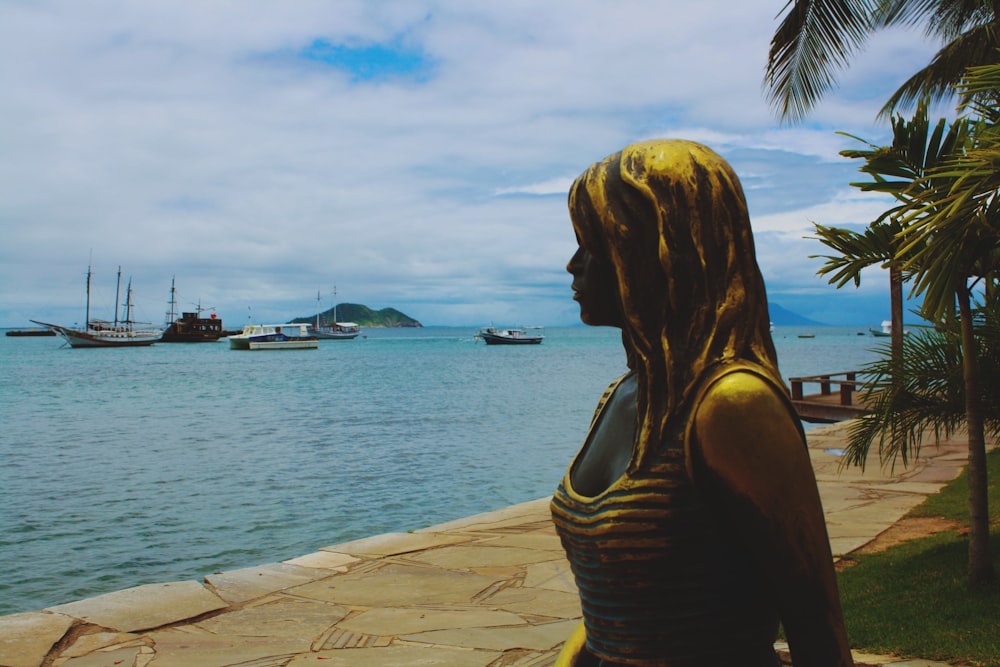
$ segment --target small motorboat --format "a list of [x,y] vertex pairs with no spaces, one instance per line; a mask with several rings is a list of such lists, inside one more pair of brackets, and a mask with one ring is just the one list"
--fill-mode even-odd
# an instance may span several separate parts
[[544,339],[544,335],[540,334],[529,334],[527,330],[522,328],[499,329],[495,327],[488,327],[481,329],[477,337],[482,339],[488,345],[511,345],[540,344]]
[[247,324],[240,334],[228,337],[231,349],[242,350],[312,349],[318,348],[318,338],[310,333],[307,324],[273,324],[269,325]]

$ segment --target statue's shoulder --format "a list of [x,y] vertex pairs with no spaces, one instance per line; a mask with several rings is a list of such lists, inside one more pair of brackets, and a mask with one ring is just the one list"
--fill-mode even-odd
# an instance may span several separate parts
[[698,384],[693,405],[694,410],[716,403],[737,405],[775,398],[779,400],[787,395],[787,390],[760,365],[746,361],[735,361],[718,365],[706,374]]
[[725,443],[726,447],[752,446],[760,440],[787,440],[804,442],[804,434],[785,387],[758,365],[746,362],[734,362],[716,369],[705,378],[700,386],[693,404],[685,438],[685,446],[689,454],[692,447],[716,447]]

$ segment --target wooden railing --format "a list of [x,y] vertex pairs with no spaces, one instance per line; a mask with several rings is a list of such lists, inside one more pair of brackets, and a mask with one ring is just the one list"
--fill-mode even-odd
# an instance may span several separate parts
[[852,393],[858,389],[857,371],[842,372],[789,378],[791,385],[791,395],[793,400],[800,401],[804,398],[803,384],[816,383],[820,385],[820,395],[825,396],[832,395],[832,388],[835,384],[839,387],[840,405],[848,406],[852,404]]

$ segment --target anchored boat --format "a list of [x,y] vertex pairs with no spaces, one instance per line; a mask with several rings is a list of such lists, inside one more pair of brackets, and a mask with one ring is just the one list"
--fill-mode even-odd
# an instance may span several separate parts
[[[310,332],[321,340],[350,340],[356,338],[360,333],[360,328],[358,324],[351,322],[337,322],[336,303],[334,303],[333,312],[333,321],[325,326],[321,326],[320,309],[321,298],[319,292],[317,292],[317,312],[315,325],[311,327]],[[334,288],[334,299],[336,299],[336,288]]]
[[228,337],[231,349],[242,350],[314,349],[318,348],[318,338],[310,333],[308,324],[247,324],[241,333]]
[[200,316],[204,310],[199,303],[196,312],[183,312],[180,318],[176,318],[176,293],[174,280],[172,277],[171,288],[171,297],[169,303],[170,308],[167,314],[167,327],[163,334],[162,342],[178,343],[195,342],[215,342],[225,336],[221,319],[217,318],[214,312],[207,318]]
[[487,345],[513,345],[540,344],[544,339],[544,335],[540,334],[529,334],[527,330],[522,328],[499,329],[491,326],[481,329],[478,335]]
[[124,319],[117,319],[118,303],[118,294],[120,290],[121,270],[119,266],[115,310],[115,321],[90,320],[90,295],[92,271],[88,265],[86,285],[87,297],[86,305],[85,328],[79,329],[32,320],[33,323],[48,327],[63,337],[72,348],[111,347],[129,347],[148,346],[162,339],[163,330],[150,324],[141,324],[132,320],[132,286],[130,278],[127,288]]

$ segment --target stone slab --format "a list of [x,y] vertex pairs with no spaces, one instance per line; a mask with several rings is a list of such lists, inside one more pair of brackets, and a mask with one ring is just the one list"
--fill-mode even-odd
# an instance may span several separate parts
[[466,546],[477,545],[532,549],[542,551],[548,551],[560,557],[564,554],[563,547],[554,527],[550,522],[547,529],[513,534],[502,534],[483,538]]
[[461,531],[471,529],[476,531],[489,530],[519,526],[537,521],[549,521],[551,516],[549,505],[551,501],[551,497],[545,497],[516,505],[459,519],[434,526],[416,532],[434,532]]
[[60,667],[103,667],[132,666],[138,664],[145,664],[144,657],[152,658],[152,650],[147,647],[123,647],[110,650],[102,650],[81,656],[72,658],[60,664]]
[[331,576],[331,572],[324,569],[309,568],[296,565],[280,563],[273,563],[259,566],[212,574],[205,577],[206,581],[212,586],[216,594],[229,603],[239,603],[301,584]]
[[245,667],[281,667],[300,651],[308,655],[315,655],[309,652],[308,642],[301,639],[282,637],[219,636],[206,632],[194,632],[188,629],[169,629],[150,633],[155,645],[155,657],[150,667],[218,667],[241,665]]
[[33,612],[0,617],[0,665],[7,667],[39,667],[53,646],[60,641],[73,624],[73,618],[61,615]]
[[277,597],[268,602],[223,614],[195,623],[197,627],[218,636],[241,637],[273,637],[305,639],[305,650],[309,648],[312,640],[319,637],[331,627],[341,621],[349,612],[342,607],[324,602],[283,597]]
[[578,624],[576,619],[536,625],[502,628],[463,628],[424,632],[406,636],[405,640],[436,645],[442,645],[502,651],[517,649],[542,650],[549,650],[564,642]]
[[428,550],[410,557],[414,561],[422,562],[449,569],[475,569],[529,564],[565,558],[562,554],[525,548],[481,545],[461,545]]
[[408,553],[442,545],[460,543],[472,538],[450,535],[442,535],[434,533],[417,533],[388,533],[330,546],[321,548],[321,550],[335,553],[376,558]]
[[347,554],[324,551],[314,552],[314,553],[284,561],[283,562],[288,564],[311,568],[326,569],[342,572],[346,572],[351,564],[360,562],[359,558]]
[[371,609],[338,624],[339,629],[371,635],[405,635],[428,631],[454,628],[493,627],[524,625],[523,619],[514,613],[489,609],[469,607],[457,609],[448,609],[420,607]]
[[518,587],[510,587],[501,590],[489,597],[488,602],[491,606],[520,614],[526,614],[564,619],[576,619],[581,617],[582,613],[578,594],[552,590]]
[[541,588],[566,592],[576,595],[578,590],[567,560],[563,559],[529,565],[525,568],[526,574],[524,581],[524,587]]
[[403,606],[444,602],[466,602],[472,600],[474,596],[495,583],[495,579],[477,574],[444,570],[437,568],[392,564],[372,572],[350,573],[289,589],[288,594],[350,606],[374,607],[387,606]]
[[347,649],[323,651],[305,656],[296,656],[286,667],[314,667],[318,664],[329,667],[486,667],[495,663],[501,656],[500,652],[466,650],[438,647],[399,646]]
[[127,632],[131,632],[159,627],[197,617],[210,612],[227,608],[229,604],[197,582],[185,581],[140,586],[98,596],[75,602],[48,608],[50,612],[63,614],[107,628]]
[[98,633],[84,634],[77,637],[73,643],[60,654],[60,658],[68,658],[81,657],[97,651],[115,650],[123,648],[134,648],[146,646],[150,643],[147,639],[139,635],[129,633],[99,632]]

